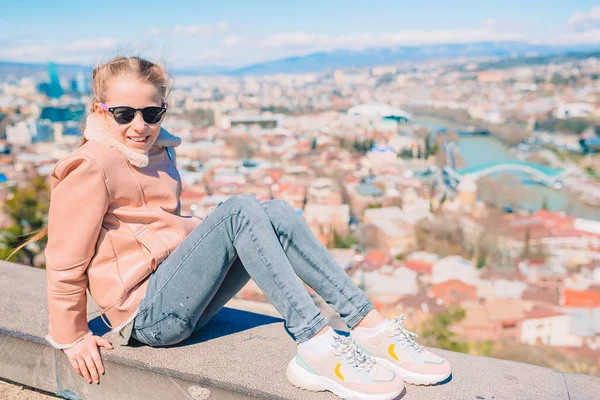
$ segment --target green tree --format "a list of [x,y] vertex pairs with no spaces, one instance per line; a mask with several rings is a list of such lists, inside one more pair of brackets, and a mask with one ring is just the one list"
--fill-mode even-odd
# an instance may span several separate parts
[[352,148],[355,152],[359,153],[364,154],[370,151],[371,149],[375,144],[375,140],[373,139],[364,139],[360,140],[355,140],[353,143]]
[[333,247],[335,248],[344,249],[351,248],[358,243],[357,239],[351,234],[350,234],[345,237],[341,236],[338,232],[334,230],[333,235]]
[[[0,230],[0,255],[4,259],[31,235],[36,233],[46,226],[50,192],[46,182],[46,178],[38,175],[32,181],[21,187],[16,186],[11,189],[8,198],[5,202],[3,208],[4,213],[12,220],[12,225],[7,228]],[[47,239],[45,237],[34,245],[25,247],[15,254],[11,261],[22,263],[34,266],[34,258],[44,250]]]
[[425,138],[425,146],[423,158],[426,159],[431,155],[436,155],[439,149],[439,145],[434,141],[432,136],[429,132]]
[[463,320],[465,316],[465,310],[458,307],[453,307],[448,309],[445,313],[437,313],[423,322],[421,336],[425,344],[431,346],[443,349],[465,353],[469,350],[468,344],[457,340],[454,333],[450,330],[451,326]]
[[482,269],[486,264],[486,256],[485,251],[481,251],[481,249],[477,257],[476,268],[478,269]]
[[398,157],[404,159],[411,159],[415,156],[413,156],[413,151],[410,149],[403,148],[398,154]]
[[532,254],[530,242],[531,240],[531,232],[529,228],[525,231],[524,245],[522,253],[522,257],[526,259],[530,258]]
[[574,134],[579,134],[586,130],[587,128],[591,126],[590,122],[584,118],[578,117],[571,118],[563,119],[550,118],[540,121],[536,121],[535,128],[539,130],[543,130],[552,132],[556,131]]
[[490,341],[479,342],[473,341],[468,341],[469,354],[480,356],[489,357],[493,356],[494,348],[493,343]]
[[544,210],[549,210],[549,205],[547,197],[544,196],[542,200],[541,209]]
[[208,109],[196,109],[185,114],[184,117],[195,125],[203,128],[213,126],[215,123],[215,117],[214,110]]

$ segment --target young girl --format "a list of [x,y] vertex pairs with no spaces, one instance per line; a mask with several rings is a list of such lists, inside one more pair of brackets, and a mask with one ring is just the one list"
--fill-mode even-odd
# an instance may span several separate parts
[[[200,329],[252,278],[285,320],[286,326],[298,344],[296,356],[289,362],[286,373],[291,384],[310,390],[328,390],[343,398],[392,399],[403,390],[404,383],[432,384],[449,378],[451,368],[447,361],[429,352],[414,341],[415,335],[404,328],[403,317],[383,318],[366,296],[340,267],[291,206],[281,199],[261,203],[251,195],[236,195],[221,203],[204,219],[180,216],[181,180],[176,168],[175,150],[181,140],[160,127],[167,112],[168,74],[161,66],[136,57],[119,57],[93,70],[93,105],[87,118],[81,147],[56,163],[51,173],[51,197],[47,230],[32,238],[27,244],[49,233],[46,250],[49,320],[49,332],[46,339],[52,346],[65,352],[74,370],[89,382],[99,383],[99,374],[104,373],[98,346],[113,349],[108,340],[94,335],[88,328],[86,313],[86,288],[101,309],[101,315],[107,325],[120,334],[122,345],[127,345],[131,337],[150,346],[166,346],[181,342]],[[329,327],[298,277],[316,291],[339,314],[351,330],[350,337],[338,335]]]

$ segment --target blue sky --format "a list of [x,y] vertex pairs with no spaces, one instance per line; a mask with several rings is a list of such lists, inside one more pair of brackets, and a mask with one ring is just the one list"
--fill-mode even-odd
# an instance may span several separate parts
[[93,64],[121,52],[135,52],[147,57],[161,59],[174,66],[216,65],[235,66],[324,50],[444,43],[461,43],[488,40],[516,40],[539,43],[558,44],[600,43],[600,3],[592,1],[523,0],[487,1],[340,1],[332,0],[310,1],[185,1],[86,1],[65,0],[56,2],[0,0],[0,60],[23,61],[50,61]]

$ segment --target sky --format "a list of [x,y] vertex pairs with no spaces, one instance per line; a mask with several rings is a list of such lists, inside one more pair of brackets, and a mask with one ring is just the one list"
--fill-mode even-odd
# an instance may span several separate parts
[[194,1],[116,1],[110,0],[94,1],[0,0],[0,61],[54,62],[93,65],[107,60],[118,54],[136,54],[180,68],[199,66],[219,66],[236,67],[293,56],[340,49],[358,50],[371,47],[477,42],[495,40],[510,40],[557,45],[600,44],[600,1],[575,0],[433,1],[320,0]]

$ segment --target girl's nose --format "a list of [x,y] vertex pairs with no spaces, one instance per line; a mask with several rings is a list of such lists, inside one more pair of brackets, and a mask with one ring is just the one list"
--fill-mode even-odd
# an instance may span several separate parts
[[132,122],[132,128],[136,131],[141,132],[145,129],[146,125],[144,120],[143,119],[142,114],[140,111],[136,111],[134,118]]

